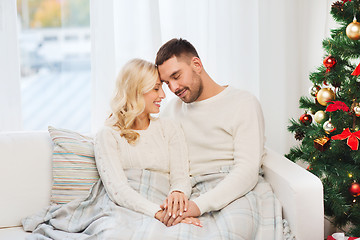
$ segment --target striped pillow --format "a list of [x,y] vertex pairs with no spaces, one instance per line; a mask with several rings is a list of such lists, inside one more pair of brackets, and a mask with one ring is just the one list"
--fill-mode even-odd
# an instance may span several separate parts
[[54,144],[52,169],[53,167],[53,182],[51,196],[52,203],[60,204],[64,204],[78,198],[87,196],[91,187],[99,178],[99,177],[95,162],[93,140],[91,137],[84,136],[76,132],[64,129],[59,129],[49,126],[48,130]]

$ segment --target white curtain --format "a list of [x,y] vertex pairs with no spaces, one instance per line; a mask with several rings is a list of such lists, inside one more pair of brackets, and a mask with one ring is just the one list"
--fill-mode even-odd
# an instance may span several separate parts
[[228,0],[221,1],[213,0],[200,0],[196,1],[188,0],[181,1],[173,0],[159,0],[160,16],[161,39],[163,43],[175,37],[179,37],[187,39],[194,45],[198,52],[206,70],[213,79],[220,84],[230,84],[236,87],[241,87],[253,92],[258,96],[259,90],[258,74],[259,48],[258,44],[259,28],[259,20],[258,1]]
[[90,9],[92,48],[92,86],[93,90],[92,113],[92,131],[95,132],[104,122],[109,113],[109,102],[113,92],[116,77],[123,64],[133,58],[142,58],[153,62],[157,49],[161,43],[161,36],[159,24],[159,9],[157,0],[141,1],[113,0],[106,1],[96,0],[92,0]]
[[[229,84],[247,89],[259,96],[259,85],[258,18],[258,5],[256,1],[246,3],[247,8],[241,6],[246,2],[237,0],[215,1],[202,0],[196,1],[189,0],[179,1],[175,0],[121,1],[116,0],[106,1],[93,0],[91,7],[91,20],[93,51],[92,67],[93,75],[93,88],[95,99],[93,103],[93,130],[95,131],[103,122],[108,113],[109,100],[113,90],[116,75],[123,64],[131,58],[141,58],[154,62],[157,51],[162,44],[174,37],[181,37],[190,41],[197,49],[207,71],[215,81],[221,84]],[[167,99],[172,98],[174,94],[167,92]]]
[[16,1],[10,0],[1,0],[0,3],[0,131],[15,131],[21,129],[21,111],[20,88],[20,78],[19,55],[17,40],[17,26],[16,15],[17,17],[16,8]]
[[[92,69],[93,73],[93,131],[97,130],[102,124],[108,113],[109,100],[113,90],[115,78],[122,65],[131,58],[142,58],[153,62],[158,48],[164,43],[174,37],[181,37],[190,41],[197,49],[207,71],[214,80],[220,84],[227,84],[250,91],[258,97],[263,107],[266,124],[267,145],[281,153],[287,153],[291,145],[296,144],[293,136],[287,132],[288,119],[292,117],[297,118],[302,114],[297,105],[300,96],[308,94],[308,88],[312,85],[307,76],[323,61],[322,39],[328,34],[328,24],[331,1],[293,0],[256,0],[252,1],[240,0],[181,0],[135,0],[131,1],[123,0],[91,0],[91,22],[93,45]],[[167,98],[173,98],[172,93],[167,93]]]

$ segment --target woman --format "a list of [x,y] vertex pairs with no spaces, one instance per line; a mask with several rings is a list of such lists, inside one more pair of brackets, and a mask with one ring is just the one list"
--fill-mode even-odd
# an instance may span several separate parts
[[[111,105],[112,113],[106,121],[104,126],[97,134],[95,140],[95,151],[96,163],[100,176],[99,181],[94,185],[86,198],[77,199],[63,205],[52,205],[40,212],[23,220],[24,229],[33,233],[27,239],[35,240],[52,239],[58,240],[69,239],[192,239],[193,226],[180,224],[172,228],[164,227],[163,223],[168,224],[187,209],[189,196],[191,190],[188,165],[186,144],[180,127],[172,122],[153,118],[149,115],[159,113],[160,103],[165,97],[156,67],[151,63],[138,59],[134,59],[127,63],[120,73],[116,83],[115,95],[112,100]],[[201,227],[199,219],[187,218],[182,221]],[[196,228],[200,235],[203,228]],[[164,204],[164,208],[159,207]]]
[[[165,96],[155,65],[140,59],[133,59],[124,66],[117,79],[115,94],[111,102],[112,113],[106,121],[105,126],[97,133],[95,144],[96,163],[103,183],[109,198],[118,205],[164,221],[165,213],[174,218],[186,211],[191,190],[188,168],[187,151],[184,137],[180,127],[172,122],[153,118],[149,115],[159,113],[160,105]],[[169,176],[170,183],[168,196],[164,202],[166,209],[161,209],[159,202],[153,202],[130,186],[127,174],[131,174],[131,169],[155,171]],[[189,219],[183,222],[191,223]],[[200,225],[197,221],[194,225]]]

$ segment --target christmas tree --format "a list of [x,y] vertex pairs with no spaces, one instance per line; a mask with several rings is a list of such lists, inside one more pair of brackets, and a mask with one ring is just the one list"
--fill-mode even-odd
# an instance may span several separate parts
[[310,89],[310,97],[300,97],[300,108],[304,110],[304,114],[297,119],[292,119],[288,130],[295,134],[295,138],[300,141],[299,146],[293,147],[286,156],[293,161],[303,160],[309,163],[308,170],[320,178],[324,187],[324,202],[325,214],[335,226],[341,229],[345,229],[347,235],[360,237],[360,152],[359,148],[360,132],[360,33],[360,25],[357,21],[360,17],[360,0],[344,0],[332,3],[331,14],[339,27],[331,30],[330,38],[323,40],[324,58],[317,70],[311,73],[309,77],[313,85]]

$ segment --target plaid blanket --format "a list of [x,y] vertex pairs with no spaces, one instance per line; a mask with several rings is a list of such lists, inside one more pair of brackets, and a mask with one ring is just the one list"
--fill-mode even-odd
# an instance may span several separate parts
[[[281,207],[274,195],[269,184],[259,177],[259,182],[253,190],[244,196],[234,201],[220,211],[208,213],[201,216],[202,228],[189,224],[181,223],[171,227],[167,227],[154,218],[136,212],[117,205],[110,200],[100,179],[93,187],[88,196],[84,199],[75,200],[65,205],[52,205],[35,215],[25,218],[22,222],[24,230],[33,232],[27,239],[31,240],[53,239],[57,240],[74,239],[80,240],[85,239],[124,239],[128,240],[151,239],[177,239],[184,240],[211,239],[215,240],[222,239],[226,240],[239,239],[247,240],[254,239],[283,239],[283,232],[281,212]],[[161,204],[169,190],[169,175],[153,171],[132,169],[125,172],[129,180],[129,184],[141,194],[157,204]],[[222,169],[218,172],[192,178],[193,191],[192,198],[203,192],[212,188],[227,175],[227,170]]]

